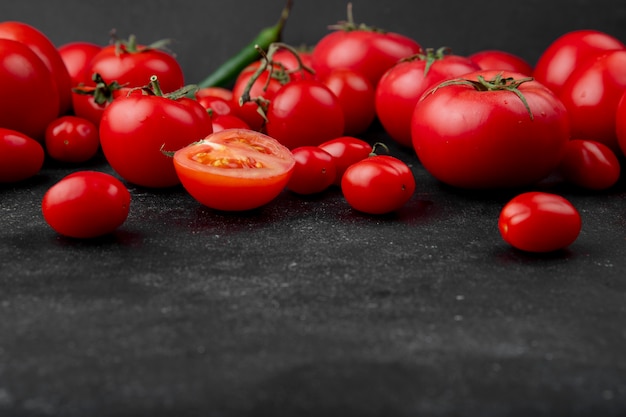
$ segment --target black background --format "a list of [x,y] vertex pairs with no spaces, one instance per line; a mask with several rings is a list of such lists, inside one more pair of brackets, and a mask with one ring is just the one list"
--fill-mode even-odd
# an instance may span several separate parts
[[[265,208],[245,214],[218,213],[200,206],[180,188],[156,191],[129,186],[133,200],[128,220],[114,235],[88,242],[61,238],[46,225],[39,210],[42,196],[51,185],[75,169],[111,170],[101,158],[77,167],[48,163],[38,176],[21,184],[0,186],[0,416],[621,416],[626,414],[626,225],[624,180],[608,192],[590,193],[547,182],[537,188],[561,193],[574,203],[583,216],[583,231],[569,249],[542,257],[513,250],[501,240],[496,227],[500,207],[519,190],[490,193],[461,192],[441,185],[425,172],[411,151],[391,146],[392,153],[411,164],[418,186],[415,196],[399,213],[376,218],[352,212],[337,189],[307,199],[286,192]],[[1,19],[26,21],[43,31],[57,45],[76,40],[106,43],[112,27],[121,35],[134,34],[147,42],[169,37],[190,83],[199,81],[255,35],[261,27],[274,24],[283,5],[282,1],[43,1],[1,2]],[[602,29],[626,41],[626,4],[617,1],[435,2],[354,0],[354,19],[413,37],[427,47],[449,46],[462,55],[486,48],[506,49],[534,63],[543,49],[560,34],[580,28]],[[345,3],[330,0],[296,1],[283,40],[293,44],[313,44],[328,31],[327,25],[345,18]],[[384,133],[375,126],[364,139],[386,141]]]

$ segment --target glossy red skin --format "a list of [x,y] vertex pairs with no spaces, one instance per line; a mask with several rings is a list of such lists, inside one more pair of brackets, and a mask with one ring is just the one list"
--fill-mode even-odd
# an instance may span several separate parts
[[151,76],[156,76],[164,93],[172,92],[181,88],[185,85],[183,71],[179,63],[174,56],[161,50],[148,48],[142,45],[138,46],[139,52],[128,52],[122,46],[122,51],[118,53],[115,45],[108,45],[92,58],[89,73],[99,73],[108,84],[114,81],[129,88],[147,86],[150,82]]
[[[290,77],[292,80],[301,79],[311,79],[316,78],[315,74],[301,67],[300,63],[292,51],[285,49],[278,49],[272,57],[272,61],[282,64],[286,70],[290,72]],[[302,65],[306,66],[307,68],[312,69],[312,53],[309,51],[300,51],[296,50],[301,61]]]
[[616,135],[618,142],[619,150],[618,154],[626,155],[626,91],[625,91],[619,101],[617,106],[616,113]]
[[99,137],[98,128],[95,124],[88,120],[74,115],[66,115],[60,117],[49,124],[45,136],[45,148],[48,155],[55,160],[62,162],[75,163],[85,162],[94,157],[99,149]]
[[295,193],[303,195],[308,195],[320,193],[329,188],[334,182],[336,178],[336,168],[333,156],[321,148],[316,146],[303,146],[294,149],[291,151],[295,159],[295,163],[294,170],[287,185],[287,189]]
[[174,100],[162,96],[140,95],[132,95],[127,97],[115,99],[104,111],[99,128],[100,140],[103,153],[112,168],[125,180],[136,185],[153,188],[164,188],[179,184],[179,179],[175,171],[171,157],[165,155],[163,151],[174,152],[212,133],[212,123],[210,117],[204,108],[193,99],[185,98]]
[[210,86],[212,87],[206,87],[198,89],[195,94],[196,98],[199,99],[203,97],[218,97],[228,101],[233,101],[233,94],[232,90],[224,87]]
[[570,116],[572,137],[579,139],[595,140],[604,144],[616,152],[621,152],[618,144],[616,130],[616,113],[618,104],[626,88],[626,49],[605,52],[586,61],[573,72],[563,86],[559,97],[567,109]]
[[340,186],[343,175],[347,168],[353,164],[370,156],[372,152],[372,146],[367,142],[359,138],[350,136],[344,136],[332,139],[321,144],[318,146],[333,156],[336,169],[336,178],[333,184]]
[[[101,104],[95,101],[93,94],[89,94],[79,93],[75,91],[72,92],[72,98],[73,114],[79,117],[89,120],[97,126],[99,126],[105,108],[116,98],[125,96],[130,93],[131,89],[127,88],[122,88],[111,91],[110,99]],[[94,87],[79,87],[84,91],[93,91]]]
[[92,75],[90,72],[90,62],[95,55],[101,51],[102,46],[89,42],[77,41],[62,45],[57,48],[60,55],[69,73],[73,87],[77,86],[82,83],[90,83],[92,80]]
[[271,202],[284,190],[294,169],[295,159],[289,150],[274,139],[259,132],[248,129],[228,129],[211,134],[203,140],[190,145],[176,152],[173,159],[175,168],[183,186],[195,200],[210,208],[223,211],[244,211],[256,209]]
[[502,237],[508,244],[523,251],[539,253],[553,252],[570,246],[577,238],[581,230],[582,223],[580,215],[576,208],[567,200],[561,196],[554,194],[542,192],[527,192],[516,196],[505,205],[501,211],[498,222],[498,227]]
[[529,76],[533,76],[533,68],[531,64],[523,58],[507,51],[497,50],[482,50],[469,55],[467,58],[477,64],[482,70],[502,70],[521,73]]
[[376,155],[352,164],[345,172],[342,178],[341,187],[343,195],[350,206],[357,211],[375,215],[386,214],[398,210],[408,202],[414,193],[416,186],[414,176],[406,163],[392,156],[386,155]]
[[450,78],[454,78],[480,69],[478,65],[463,56],[455,55],[444,55],[443,58],[434,60],[426,72],[427,61],[416,56],[412,59],[400,62],[385,72],[377,85],[375,93],[375,107],[378,118],[386,132],[394,141],[407,148],[413,147],[411,135],[411,119],[415,106],[424,92],[438,83]]
[[80,239],[87,239],[99,237],[112,233],[126,221],[130,210],[131,196],[124,184],[118,179],[107,173],[92,171],[79,171],[63,178],[49,189],[45,194],[42,201],[42,210],[44,218],[51,228],[63,236]]
[[[505,188],[527,186],[535,183],[553,172],[561,159],[570,136],[569,120],[566,109],[551,91],[534,80],[520,84],[519,89],[526,99],[533,115],[532,120],[522,101],[512,91],[479,91],[472,87],[464,85],[448,85],[428,94],[416,105],[412,120],[412,134],[414,149],[423,166],[437,179],[452,186],[471,189]],[[475,80],[481,73],[488,81],[502,71],[481,71],[466,75],[462,78]],[[505,72],[502,76],[523,79],[525,75]]]
[[[0,126],[21,132],[38,141],[43,142],[46,126],[59,115],[59,99],[54,77],[40,58],[26,45],[18,41],[7,39],[0,39]],[[15,62],[21,64],[16,67]]]
[[344,135],[356,135],[361,134],[367,130],[374,120],[376,116],[375,103],[375,89],[367,77],[352,70],[343,68],[331,71],[329,75],[321,81],[336,95],[342,108],[344,116]]
[[569,142],[564,155],[559,166],[559,171],[565,180],[570,183],[583,188],[591,190],[604,190],[609,188],[616,184],[619,179],[621,169],[619,160],[613,151],[605,145],[595,141],[575,139]]
[[[40,58],[51,73],[53,77],[57,92],[56,96],[59,102],[58,107],[58,116],[67,113],[71,108],[71,94],[72,82],[68,71],[56,47],[48,37],[36,28],[26,23],[13,21],[0,22],[0,38],[16,40],[25,44]],[[48,95],[47,100],[52,99]]]
[[[240,103],[240,99],[244,93],[251,78],[254,74],[254,71],[243,71],[237,78],[233,87],[233,97],[232,106],[235,110],[236,115],[246,122],[253,130],[259,131],[263,128],[265,121],[258,111],[258,105],[253,101],[249,101],[244,103]],[[271,78],[268,83],[269,73],[264,70],[254,82],[249,91],[250,99],[261,98],[268,100],[272,100],[277,91],[283,86],[277,79]]]
[[316,146],[326,141],[343,135],[344,127],[344,115],[338,99],[322,82],[307,79],[292,81],[284,85],[273,97],[268,107],[266,129],[268,135],[276,139],[290,149],[310,145]]
[[370,80],[371,84],[375,86],[384,72],[394,65],[401,59],[418,53],[422,49],[419,43],[408,37],[397,33],[372,31],[359,29],[350,31],[338,30],[330,33],[321,38],[312,51],[311,64],[319,79],[326,78],[333,69],[342,68],[347,68],[364,75]]
[[574,70],[586,60],[594,55],[608,50],[625,49],[626,47],[619,39],[601,31],[584,29],[569,32],[562,35],[551,43],[543,52],[537,61],[532,74],[535,79],[559,95],[562,87]]
[[250,129],[250,126],[244,121],[238,117],[231,114],[225,114],[221,115],[217,114],[211,116],[213,132],[216,132],[228,129]]
[[39,173],[43,165],[45,156],[44,150],[40,142],[20,132],[10,129],[0,127],[0,183],[13,183],[25,180],[34,176]]
[[205,109],[210,110],[212,114],[220,115],[224,115],[229,114],[235,115],[235,110],[233,106],[232,100],[230,101],[220,97],[206,95],[208,96],[199,97],[196,99]]

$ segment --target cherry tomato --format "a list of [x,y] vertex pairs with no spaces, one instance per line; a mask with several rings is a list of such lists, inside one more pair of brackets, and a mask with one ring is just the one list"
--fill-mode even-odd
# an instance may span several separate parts
[[508,51],[496,50],[488,49],[490,50],[482,50],[469,55],[467,58],[477,64],[482,70],[502,70],[520,73],[525,75],[532,76],[533,74],[533,66],[523,58]]
[[0,183],[11,183],[21,181],[32,177],[39,173],[43,165],[45,156],[44,150],[40,142],[20,132],[10,129],[0,127]]
[[303,79],[289,82],[279,89],[271,100],[267,110],[267,120],[266,127],[268,135],[276,139],[290,149],[309,145],[316,146],[326,141],[343,135],[344,129],[344,115],[338,99],[326,85],[316,80]]
[[319,79],[326,78],[333,69],[342,68],[347,68],[364,75],[369,79],[371,84],[375,87],[384,72],[397,63],[401,59],[416,54],[421,51],[421,46],[414,40],[406,36],[396,33],[382,30],[355,23],[349,4],[347,21],[335,26],[336,30],[322,37],[313,49],[311,57],[311,64]]
[[280,48],[272,55],[272,62],[281,64],[288,73],[291,80],[302,79],[311,79],[315,78],[315,74],[309,71],[302,66],[312,70],[312,52],[308,50],[295,49],[294,51],[288,49]]
[[123,183],[115,177],[106,173],[94,171],[79,171],[65,177],[50,188],[45,194],[42,201],[42,211],[45,220],[51,228],[61,235],[68,237],[81,239],[94,238],[112,233],[125,222],[128,216],[131,202],[131,195]]
[[208,110],[213,114],[221,115],[230,114],[235,115],[235,110],[234,110],[232,101],[225,100],[224,98],[213,96],[206,95],[196,99],[204,108]]
[[221,115],[219,114],[210,115],[211,117],[213,132],[221,131],[227,129],[250,129],[250,126],[242,119],[238,117],[231,114],[225,114]]
[[333,70],[321,81],[337,96],[344,115],[344,134],[349,135],[357,135],[365,132],[375,119],[376,115],[374,100],[375,94],[375,90],[368,78],[361,74],[349,69],[342,68]]
[[46,94],[46,100],[58,99],[57,115],[61,115],[67,113],[71,108],[71,92],[72,84],[70,75],[56,47],[48,37],[36,28],[23,22],[10,21],[0,22],[0,38],[15,40],[27,45],[41,60],[50,72],[53,78],[52,84],[57,90],[56,94],[52,97],[46,93],[50,88],[49,86],[39,93]]
[[57,48],[60,55],[68,71],[73,87],[83,84],[90,83],[92,79],[92,75],[90,72],[90,63],[92,59],[103,47],[90,42],[78,41],[63,44]]
[[98,127],[89,120],[73,115],[66,115],[60,117],[49,124],[45,136],[45,145],[48,155],[55,160],[63,162],[75,163],[86,162],[95,156],[99,148],[99,138]]
[[[254,101],[245,101],[240,104],[240,100],[244,94],[247,89],[249,95],[252,100],[257,99],[272,100],[277,91],[283,86],[282,82],[277,79],[272,77],[270,71],[263,71],[258,78],[252,80],[255,71],[243,71],[237,78],[233,87],[233,106],[237,115],[249,125],[251,129],[259,131],[263,128],[265,121],[263,117],[259,112],[259,104]],[[247,85],[252,82],[250,87]]]
[[536,64],[532,74],[535,79],[559,95],[563,85],[575,69],[590,57],[605,51],[626,48],[622,42],[613,36],[601,31],[584,29],[572,31],[564,34],[552,42],[541,54]]
[[568,142],[565,153],[559,165],[559,170],[566,181],[575,185],[592,190],[602,190],[610,188],[619,180],[621,167],[618,158],[611,149],[599,142],[588,140],[575,139]]
[[195,94],[196,98],[198,99],[209,96],[212,97],[219,97],[227,101],[233,101],[233,94],[232,90],[222,87],[212,86],[210,87],[206,87],[198,89]]
[[555,194],[535,191],[519,194],[506,204],[501,211],[498,222],[498,228],[503,239],[512,246],[523,251],[540,253],[551,252],[566,248],[576,240],[581,230],[581,217],[576,208],[567,199]]
[[136,185],[154,188],[160,188],[178,185],[179,181],[171,158],[163,152],[174,152],[205,137],[212,132],[212,123],[209,114],[194,98],[171,98],[161,95],[145,95],[141,94],[117,98],[104,110],[99,129],[101,146],[105,157],[113,169],[125,180]]
[[291,191],[298,194],[307,195],[319,193],[327,189],[336,180],[336,169],[333,156],[324,150],[316,146],[303,146],[295,148],[291,151],[295,159],[295,165],[293,173],[286,187]]
[[126,87],[142,87],[148,85],[152,76],[156,76],[159,80],[161,90],[165,93],[176,91],[184,86],[184,76],[181,66],[174,56],[167,52],[149,45],[138,44],[135,37],[131,36],[127,41],[119,41],[114,44],[103,47],[101,51],[92,58],[89,70],[90,74],[98,73],[106,83],[110,83],[114,81]]
[[350,206],[355,210],[370,214],[386,214],[399,209],[409,201],[415,191],[416,183],[412,172],[406,163],[392,156],[386,155],[375,155],[355,163],[348,167],[342,178],[341,187],[343,195]]
[[626,88],[626,49],[605,52],[596,56],[592,59],[586,61],[573,71],[561,89],[559,97],[565,106],[570,116],[572,134],[573,138],[594,140],[605,144],[615,152],[621,152],[618,144],[616,130],[616,118],[617,106]]
[[350,136],[343,136],[324,142],[318,146],[333,156],[336,169],[336,178],[333,184],[340,186],[343,175],[347,168],[351,165],[370,156],[372,152],[372,146],[367,142],[358,138]]
[[568,113],[558,98],[547,88],[523,74],[483,70],[464,75],[461,80],[446,81],[424,95],[415,108],[412,120],[412,135],[415,152],[423,165],[434,177],[447,184],[462,188],[505,188],[531,185],[552,173],[560,161],[570,137]]
[[194,199],[210,208],[225,211],[243,211],[258,208],[270,202],[280,194],[288,182],[294,168],[295,160],[290,151],[274,139],[259,132],[247,129],[231,129],[213,133],[202,140],[183,148],[174,154],[174,166],[183,186]]
[[21,132],[38,141],[43,142],[45,131],[48,124],[59,115],[59,104],[58,93],[53,76],[40,58],[26,45],[18,41],[7,39],[0,39],[0,126]]
[[411,128],[411,119],[415,106],[424,92],[430,87],[447,79],[456,77],[479,70],[479,66],[467,58],[449,53],[448,48],[441,48],[437,50],[428,49],[424,52],[404,59],[396,64],[383,74],[376,88],[375,95],[375,102],[376,114],[384,129],[393,140],[404,147],[412,147]]

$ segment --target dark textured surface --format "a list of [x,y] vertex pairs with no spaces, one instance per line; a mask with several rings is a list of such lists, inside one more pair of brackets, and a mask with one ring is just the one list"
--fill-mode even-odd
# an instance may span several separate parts
[[[397,214],[377,218],[352,212],[336,189],[316,197],[302,198],[286,192],[268,206],[247,214],[223,214],[201,207],[180,188],[158,191],[130,187],[133,199],[129,220],[112,236],[87,242],[61,238],[44,223],[39,207],[45,190],[66,174],[78,169],[111,170],[101,159],[75,168],[49,163],[38,176],[24,183],[0,187],[0,416],[34,416],[276,416],[622,416],[626,414],[626,191],[624,182],[606,193],[587,193],[560,186],[548,189],[564,194],[580,211],[584,221],[580,237],[567,251],[541,256],[526,255],[507,246],[497,232],[497,217],[503,204],[518,191],[469,194],[442,186],[428,175],[411,152],[390,146],[392,153],[411,164],[418,184],[414,198]],[[232,19],[239,1],[222,7],[208,2],[134,2],[130,9],[103,13],[111,3],[26,1],[1,3],[3,18],[28,20],[40,26],[58,43],[80,38],[99,39],[96,34],[113,26],[125,31],[134,26],[151,40],[174,35],[195,40],[218,33],[223,37],[195,61],[184,41],[180,41],[190,79],[206,73],[207,62],[223,59],[256,32],[261,16],[272,22],[280,0],[261,13],[261,2],[246,2],[239,27]],[[469,23],[480,7],[459,6],[465,12],[445,18],[432,12],[456,2],[433,3],[423,13],[414,2],[388,2],[383,6],[354,1],[361,18],[391,28],[428,38],[430,47],[457,39],[466,50],[493,46],[487,41],[504,42],[531,56],[566,29],[590,25],[612,31],[624,23],[625,9],[614,2],[540,2],[545,13],[536,15],[540,1],[503,9],[484,1],[492,19],[498,9],[505,20],[484,20],[484,32]],[[320,24],[343,17],[343,6],[331,1],[297,2],[288,35],[295,41],[318,39]],[[375,129],[364,137],[371,141],[388,139]],[[206,16],[192,10],[206,4]],[[400,12],[410,6],[414,13]]]

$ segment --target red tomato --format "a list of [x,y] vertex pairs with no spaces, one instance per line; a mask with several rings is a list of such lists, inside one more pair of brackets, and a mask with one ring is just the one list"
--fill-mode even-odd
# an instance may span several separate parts
[[392,212],[404,206],[410,199],[415,191],[416,183],[411,170],[404,162],[392,156],[386,155],[375,155],[355,163],[348,167],[342,178],[341,187],[343,195],[350,206],[354,209],[365,213],[378,215]]
[[290,79],[294,80],[299,79],[311,79],[315,78],[315,74],[307,70],[307,68],[312,70],[312,55],[311,51],[293,50],[278,48],[273,54],[271,58],[273,62],[281,64],[285,70],[289,73]]
[[211,116],[213,132],[216,132],[228,129],[250,129],[250,126],[242,119],[238,117],[231,114],[225,114],[221,115],[217,114]]
[[65,177],[50,188],[45,194],[42,201],[42,210],[45,221],[58,233],[67,237],[82,239],[99,237],[113,232],[125,222],[129,213],[131,198],[130,193],[121,181],[107,173],[92,171],[79,171]]
[[343,175],[347,168],[351,165],[370,156],[372,152],[372,146],[367,142],[359,138],[348,136],[337,137],[321,144],[318,146],[333,156],[336,169],[336,178],[333,184],[340,186]]
[[209,96],[210,97],[218,97],[230,102],[233,100],[233,94],[232,90],[222,87],[213,86],[209,87],[206,87],[198,89],[195,94],[196,98],[198,99]]
[[568,142],[564,156],[559,165],[559,170],[565,180],[575,185],[592,190],[603,190],[611,187],[619,180],[620,174],[620,163],[617,157],[613,151],[605,145],[595,141],[575,139]]
[[53,98],[43,91],[48,91],[50,87],[41,90],[41,94],[46,94],[46,100],[58,99],[58,115],[67,113],[71,108],[71,92],[72,84],[70,75],[56,47],[47,36],[34,27],[22,22],[10,21],[0,22],[0,38],[15,40],[21,42],[29,47],[43,62],[53,76],[53,84],[57,91]]
[[301,146],[311,145],[315,146],[333,138],[343,135],[344,129],[344,115],[338,99],[330,89],[320,81],[304,79],[289,82],[276,92],[267,109],[267,134],[291,149]]
[[497,71],[480,71],[463,76],[463,80],[446,81],[424,95],[416,106],[412,119],[412,136],[415,151],[422,164],[434,177],[447,184],[463,188],[504,188],[531,185],[552,173],[560,161],[570,137],[569,121],[566,109],[554,94],[544,86],[521,74]]
[[503,239],[512,246],[523,251],[540,253],[551,252],[566,248],[576,240],[581,230],[581,218],[579,213],[571,203],[560,195],[542,192],[528,192],[516,196],[505,205],[500,214],[498,224],[499,230]]
[[26,45],[18,41],[6,39],[0,39],[0,127],[11,129],[21,132],[38,141],[43,142],[46,126],[59,115],[58,91],[55,85],[55,81],[51,73],[40,58]]
[[483,70],[502,70],[520,73],[529,76],[533,75],[533,66],[523,58],[507,51],[495,50],[481,50],[466,57],[475,63]]
[[[272,100],[277,91],[284,85],[278,79],[272,78],[269,71],[263,71],[256,80],[251,81],[255,71],[243,71],[237,78],[233,87],[233,107],[237,115],[249,125],[251,129],[259,131],[263,128],[265,121],[263,117],[259,112],[259,104],[253,100],[260,99],[265,101]],[[253,101],[245,101],[241,104],[240,101],[246,90]],[[247,85],[252,82],[251,86]]]
[[0,183],[11,183],[21,181],[32,177],[39,173],[43,165],[45,156],[44,150],[41,144],[34,139],[20,132],[13,130],[4,128],[0,128]]
[[594,140],[605,144],[615,152],[621,152],[617,141],[616,128],[616,116],[617,106],[626,88],[626,49],[605,52],[594,57],[581,64],[569,77],[561,89],[560,97],[570,116],[572,134],[573,138]]
[[322,81],[337,97],[343,111],[345,127],[344,128],[344,134],[349,135],[356,135],[365,132],[375,119],[376,114],[374,102],[375,90],[368,78],[361,74],[349,69],[334,69]]
[[336,169],[333,156],[324,150],[316,146],[303,146],[295,148],[291,151],[295,159],[295,167],[290,179],[286,186],[288,190],[298,194],[307,195],[319,193],[327,189],[336,180]]
[[622,154],[626,156],[626,91],[625,91],[619,101],[617,105],[616,112],[616,136],[618,141],[618,145]]
[[174,156],[174,166],[183,186],[193,198],[210,208],[226,211],[243,211],[258,208],[270,202],[278,196],[286,186],[293,171],[295,163],[294,157],[289,150],[274,139],[261,133],[247,129],[230,129],[214,133],[199,141],[177,151]]
[[94,86],[87,86],[81,85],[72,89],[72,98],[73,114],[79,117],[86,119],[99,126],[104,110],[115,98],[126,96],[133,90],[127,87],[121,87],[117,82],[107,83],[96,73],[92,78],[96,85]]
[[108,84],[115,81],[126,87],[142,87],[148,85],[152,76],[156,76],[164,93],[172,92],[184,87],[184,76],[181,66],[174,56],[169,53],[149,45],[137,44],[136,39],[132,36],[126,41],[119,41],[114,44],[103,47],[101,51],[92,58],[89,70],[90,74],[98,73]]
[[625,49],[626,47],[621,41],[609,34],[595,30],[577,30],[564,34],[551,43],[540,56],[536,64],[532,75],[536,80],[552,90],[558,96],[563,85],[575,69],[586,60],[594,55],[608,50]]
[[91,83],[92,75],[90,72],[90,63],[92,59],[102,48],[102,46],[89,42],[79,41],[63,44],[57,48],[60,55],[67,69],[71,79],[73,87],[77,86],[82,83],[84,84]]
[[45,136],[45,145],[48,155],[55,160],[63,162],[75,163],[86,162],[95,156],[99,148],[99,139],[98,128],[95,124],[88,120],[74,115],[66,115],[60,117],[49,124]]
[[436,51],[429,49],[424,53],[411,56],[399,62],[383,74],[376,88],[375,95],[375,107],[378,118],[388,135],[399,144],[406,147],[412,147],[411,130],[411,118],[415,107],[422,94],[430,87],[444,80],[479,70],[479,66],[468,59],[464,57],[447,53],[446,47]]
[[232,101],[228,101],[223,98],[215,96],[210,96],[206,95],[208,96],[199,97],[196,99],[203,107],[211,112],[211,114],[217,115],[234,114],[235,112]]
[[115,99],[105,110],[102,116],[99,131],[102,150],[111,167],[125,180],[136,185],[155,188],[171,187],[180,183],[171,158],[166,156],[163,151],[174,152],[205,137],[212,132],[212,122],[207,112],[195,99],[185,98],[172,99],[165,96],[155,95],[131,95],[127,97]]
[[322,37],[313,49],[311,57],[311,64],[319,79],[326,78],[333,69],[346,68],[353,70],[366,76],[374,87],[385,71],[397,63],[401,59],[416,54],[421,51],[421,47],[415,40],[400,34],[355,24],[349,7],[347,21],[335,26],[336,30]]

